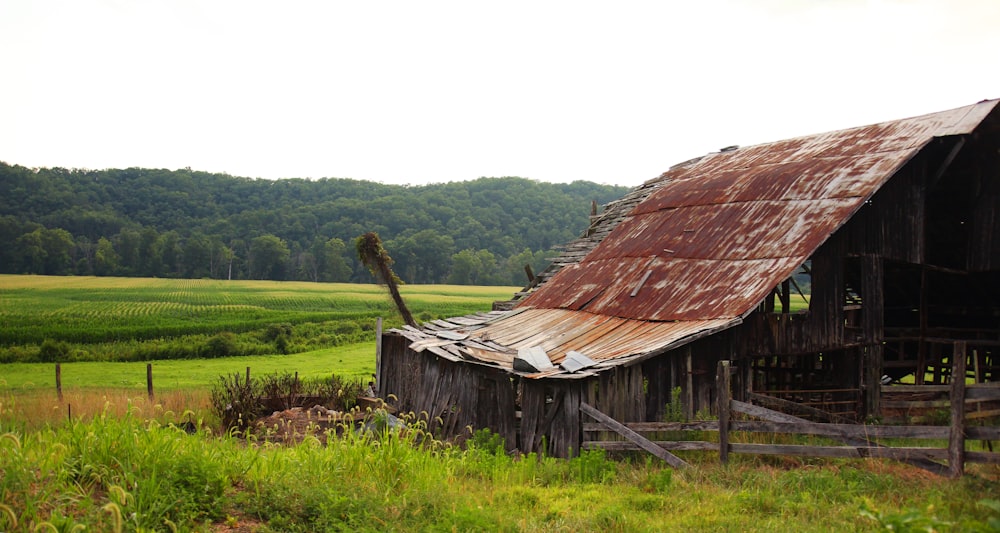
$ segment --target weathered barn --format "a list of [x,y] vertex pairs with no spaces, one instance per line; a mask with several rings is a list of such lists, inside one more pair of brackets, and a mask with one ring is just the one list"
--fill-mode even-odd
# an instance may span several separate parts
[[[717,360],[730,359],[736,364],[735,393],[793,401],[816,413],[857,420],[880,413],[881,385],[908,375],[917,383],[948,380],[948,342],[961,339],[969,343],[972,370],[980,382],[996,379],[995,349],[1000,343],[1000,112],[997,99],[944,112],[743,148],[729,148],[676,166],[606,208],[531,289],[518,296],[510,309],[389,331],[381,337],[380,394],[396,396],[400,408],[440,416],[440,430],[452,434],[485,426],[502,435],[510,447],[565,456],[580,448],[583,401],[620,421],[660,421],[676,388],[689,415],[712,407]],[[807,284],[808,308],[792,308],[792,295]]]

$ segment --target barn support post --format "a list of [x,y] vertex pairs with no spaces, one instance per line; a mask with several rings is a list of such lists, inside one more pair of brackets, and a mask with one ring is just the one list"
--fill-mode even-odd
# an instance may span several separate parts
[[950,398],[951,420],[948,451],[948,458],[949,476],[953,478],[961,477],[964,471],[965,447],[965,437],[964,433],[965,419],[964,411],[965,407],[966,353],[966,341],[956,341],[953,348]]
[[865,254],[862,258],[862,300],[863,304],[862,325],[864,348],[863,361],[864,367],[862,388],[864,396],[864,415],[877,416],[880,412],[881,379],[883,372],[884,306],[884,270],[881,256],[873,254]]
[[927,275],[927,270],[926,266],[922,266],[920,271],[919,306],[919,334],[917,364],[914,374],[914,381],[915,385],[923,385],[925,381],[925,377],[927,366],[927,341],[926,343],[928,320]]
[[693,419],[695,412],[694,404],[695,400],[694,392],[692,351],[690,345],[683,347],[684,367],[685,371],[684,392],[685,401],[684,402],[684,413],[687,420]]
[[727,360],[719,360],[717,367],[716,382],[717,388],[720,461],[723,465],[728,464],[729,446],[729,430],[731,395],[731,362]]

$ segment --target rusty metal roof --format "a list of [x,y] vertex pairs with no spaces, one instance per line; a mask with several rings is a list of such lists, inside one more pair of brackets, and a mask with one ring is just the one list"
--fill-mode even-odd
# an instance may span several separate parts
[[564,268],[518,305],[539,308],[559,308],[639,320],[662,321],[709,320],[744,317],[776,286],[790,275],[905,163],[936,136],[970,133],[998,104],[995,99],[950,111],[711,154],[691,164],[670,170],[656,179],[661,183],[580,262]]
[[[935,137],[970,133],[997,107],[997,99],[945,112],[715,153],[681,164],[639,187],[628,204],[630,212],[601,219],[607,226],[596,230],[578,262],[566,261],[549,279],[507,313],[497,313],[398,331],[411,340],[413,350],[427,350],[452,360],[491,365],[510,370],[518,349],[542,346],[556,368],[526,377],[579,377],[612,366],[642,360],[739,323],[776,286],[789,277],[899,169]],[[557,367],[568,351],[578,351],[598,364],[574,375]]]

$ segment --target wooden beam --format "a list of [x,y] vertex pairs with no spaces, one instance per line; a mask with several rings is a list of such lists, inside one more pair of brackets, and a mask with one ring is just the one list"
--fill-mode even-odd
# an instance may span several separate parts
[[622,424],[586,403],[581,402],[580,411],[604,424],[610,429],[646,451],[662,459],[675,468],[689,467],[689,464]]
[[790,278],[782,282],[781,286],[781,290],[779,294],[781,302],[781,313],[786,314],[790,313]]
[[645,283],[653,272],[652,270],[648,270],[640,280],[633,290],[630,294],[630,297],[635,297],[638,293],[641,288]]
[[[655,445],[665,450],[676,451],[718,451],[719,447],[718,443],[703,441],[651,441]],[[583,441],[583,449],[603,449],[607,451],[632,451],[643,450],[639,446],[632,442],[628,441]]]
[[961,136],[957,141],[948,154],[942,163],[931,177],[928,186],[928,190],[932,187],[941,179],[961,150],[963,148],[966,141],[966,136]]

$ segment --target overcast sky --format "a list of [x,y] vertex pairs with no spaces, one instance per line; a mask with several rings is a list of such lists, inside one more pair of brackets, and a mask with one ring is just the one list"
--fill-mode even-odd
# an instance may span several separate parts
[[411,185],[499,176],[520,176],[546,182],[588,181],[633,186],[658,175],[673,164],[730,145],[748,145],[949,109],[1000,96],[1000,0],[825,0],[599,2],[581,1],[305,1],[1,0],[0,5],[0,161],[27,166],[82,168],[184,168],[261,178],[340,177]]

